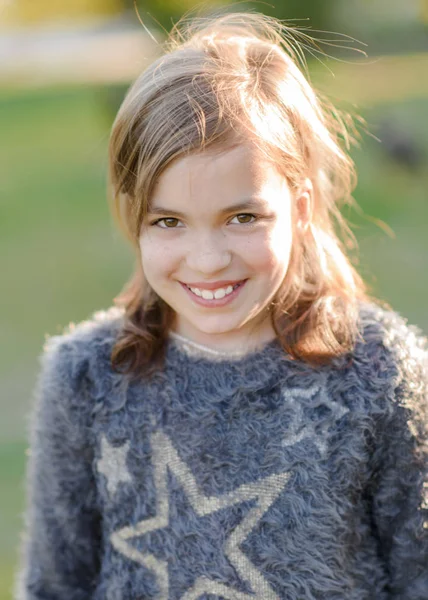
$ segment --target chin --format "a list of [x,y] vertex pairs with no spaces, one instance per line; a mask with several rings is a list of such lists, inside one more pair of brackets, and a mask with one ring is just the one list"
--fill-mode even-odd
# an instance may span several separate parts
[[207,334],[225,333],[231,330],[239,329],[242,323],[242,320],[232,317],[232,315],[219,315],[221,314],[213,315],[195,315],[194,313],[187,314],[184,312],[180,313],[175,313],[179,315],[179,320],[181,320],[185,327],[189,326],[191,328]]
[[194,329],[199,331],[204,334],[211,335],[217,335],[226,334],[239,329],[239,326],[235,326],[231,325],[218,323],[208,324],[206,322],[201,324],[199,323],[195,323],[189,322]]

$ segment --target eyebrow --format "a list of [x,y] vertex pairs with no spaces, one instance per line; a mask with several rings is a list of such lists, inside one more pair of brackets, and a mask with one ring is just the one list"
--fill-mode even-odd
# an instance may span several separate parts
[[[260,210],[266,207],[266,202],[261,199],[251,199],[226,207],[220,210],[220,215],[224,215],[233,212],[241,212],[249,210]],[[173,215],[177,217],[183,218],[187,215],[180,211],[170,209],[157,205],[149,207],[148,213],[150,214]]]

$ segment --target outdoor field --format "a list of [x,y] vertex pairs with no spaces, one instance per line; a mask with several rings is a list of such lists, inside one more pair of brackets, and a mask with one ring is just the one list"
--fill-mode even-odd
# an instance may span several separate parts
[[[113,118],[116,94],[102,87],[86,86],[25,91],[0,90],[0,162],[2,173],[0,184],[0,270],[2,278],[0,334],[0,393],[2,416],[0,423],[0,467],[1,473],[0,520],[0,600],[9,599],[17,556],[23,507],[27,417],[41,349],[46,334],[54,334],[69,322],[86,318],[95,310],[108,307],[131,273],[134,258],[112,224],[106,199],[106,163],[109,128]],[[350,78],[352,89],[348,88],[348,107],[360,112],[367,122],[368,134],[361,128],[361,148],[352,150],[359,174],[359,182],[355,195],[362,212],[347,211],[360,245],[360,267],[374,294],[385,300],[419,326],[428,332],[428,278],[426,274],[428,205],[428,90],[421,66],[426,57],[417,56],[400,64],[409,84],[396,89],[393,78],[386,77],[381,87],[382,63],[378,62],[372,83],[364,69],[341,64],[335,81],[318,66],[313,74],[337,96],[345,79]],[[408,143],[408,153],[397,151],[396,138]]]

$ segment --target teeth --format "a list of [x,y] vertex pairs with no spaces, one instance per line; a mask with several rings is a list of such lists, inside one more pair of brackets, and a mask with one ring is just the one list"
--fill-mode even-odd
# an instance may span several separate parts
[[219,288],[213,291],[209,290],[202,290],[198,288],[190,287],[189,288],[194,294],[207,300],[220,299],[232,293],[232,291],[239,285],[237,284],[234,286],[230,285],[225,288]]
[[220,299],[224,297],[225,297],[226,293],[226,290],[225,290],[221,288],[221,289],[216,290],[214,293],[214,298],[216,299]]

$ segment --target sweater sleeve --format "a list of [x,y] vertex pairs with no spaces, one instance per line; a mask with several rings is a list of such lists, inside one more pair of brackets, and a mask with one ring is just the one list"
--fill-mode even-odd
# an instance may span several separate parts
[[373,521],[379,541],[379,550],[386,566],[387,588],[390,600],[428,600],[428,434],[428,359],[425,339],[418,335],[418,331],[406,327],[404,336],[392,341],[391,349],[394,360],[392,367],[387,369],[390,383],[387,401],[387,414],[380,417],[375,442],[375,462],[373,502]]
[[86,362],[79,355],[76,344],[58,336],[51,339],[42,359],[42,367],[36,390],[34,407],[30,427],[30,445],[27,469],[27,506],[25,516],[25,529],[22,540],[20,569],[17,574],[15,592],[17,600],[86,600],[92,597],[99,569],[100,519],[96,504],[96,495],[92,467],[92,452],[88,439],[88,403],[85,392],[87,387]]

